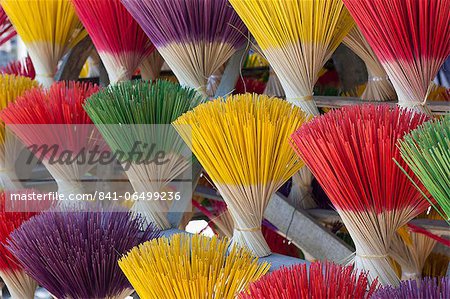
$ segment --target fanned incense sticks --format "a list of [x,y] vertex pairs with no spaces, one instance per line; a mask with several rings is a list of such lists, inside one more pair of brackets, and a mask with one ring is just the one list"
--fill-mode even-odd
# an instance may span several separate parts
[[22,212],[10,211],[6,209],[6,200],[10,200],[4,192],[0,192],[0,276],[5,283],[13,299],[34,299],[34,295],[37,284],[33,279],[26,274],[16,258],[5,246],[7,239],[13,231],[21,226],[23,222],[36,215],[36,213],[30,212]]
[[[422,277],[422,273],[426,260],[433,250],[437,242],[433,239],[425,235],[416,233],[412,231],[406,226],[399,229],[392,243],[391,250],[391,255],[400,266],[401,266],[402,280],[415,279],[419,279]],[[432,210],[421,214],[418,218],[433,219],[442,219],[436,211]]]
[[342,41],[354,24],[353,20],[341,0],[292,0],[288,1],[282,0],[229,0],[255,38],[262,51],[277,75],[285,91],[287,100],[299,106],[307,113],[318,116],[319,112],[313,100],[313,88],[319,77],[319,73],[322,67]]
[[[248,247],[258,256],[265,256],[271,253],[261,232],[261,227],[264,211],[273,193],[296,172],[302,167],[303,163],[296,158],[294,152],[289,146],[288,138],[295,130],[308,120],[307,116],[298,108],[280,99],[254,94],[246,94],[229,97],[225,99],[220,98],[202,105],[182,116],[173,123],[180,135],[190,147],[216,186],[226,203],[235,223],[233,241],[240,245]],[[188,130],[185,125],[190,125],[192,129]]]
[[[354,260],[356,268],[367,270],[372,279],[378,278],[383,285],[389,284],[398,285],[398,279],[389,262],[388,257],[392,239],[398,229],[427,208],[428,203],[395,163],[393,159],[400,160],[400,151],[396,146],[397,140],[426,121],[427,116],[398,108],[391,109],[387,106],[362,105],[347,107],[327,113],[302,126],[292,137],[293,146],[317,179],[340,215],[356,246],[356,254]],[[402,161],[402,165],[411,176],[412,172]]]
[[155,49],[145,33],[121,3],[120,0],[71,0],[74,5],[81,22],[83,23],[91,38],[108,73],[109,79],[112,84],[122,81],[130,80],[133,74],[144,59]]
[[138,244],[150,240],[159,236],[159,232],[149,225],[143,232],[141,230],[143,219],[134,217],[128,212],[110,212],[106,211],[96,212],[73,212],[49,211],[32,218],[11,234],[8,247],[20,262],[24,269],[56,298],[87,298],[122,299],[130,295],[133,291],[125,276],[121,272],[117,262],[120,256]]
[[8,17],[3,9],[3,8],[0,7],[0,45],[2,45],[8,41],[16,35],[16,31],[14,30],[13,26],[8,18]]
[[[78,153],[87,153],[95,148],[99,149],[99,133],[94,130],[95,128],[82,106],[86,98],[98,91],[98,86],[86,83],[61,82],[51,86],[49,90],[35,89],[29,91],[12,103],[0,113],[0,117],[19,138],[44,164],[58,185],[58,192],[65,195],[66,199],[71,195],[84,193],[80,179],[96,165],[81,158]],[[73,154],[73,159],[67,158],[69,152]]]
[[354,26],[350,31],[348,35],[343,39],[343,43],[348,47],[363,60],[367,68],[368,78],[366,87],[361,97],[362,100],[373,101],[387,101],[396,99],[396,93],[383,67],[358,27]]
[[168,239],[162,238],[142,244],[134,248],[126,255],[119,260],[119,265],[141,298],[162,298],[207,299],[219,298],[228,299],[235,298],[239,292],[244,290],[249,283],[256,280],[267,272],[270,266],[266,263],[258,263],[258,259],[253,256],[248,250],[234,246],[227,252],[229,245],[227,239],[220,240],[216,237],[210,238],[199,235],[190,236],[185,234],[177,234]]
[[450,12],[450,2],[441,0],[394,0],[390,1],[380,0],[343,0],[370,45],[385,69],[398,95],[398,104],[403,107],[418,109],[430,113],[425,105],[431,82],[450,53],[450,23],[448,19]]
[[381,288],[374,293],[371,299],[409,299],[413,298],[428,299],[450,298],[450,277],[445,277],[439,280],[431,278],[426,278],[422,281],[410,280],[406,281],[402,281],[399,287],[395,288],[391,286],[386,286]]
[[[144,81],[135,81],[133,82],[124,82],[107,88],[94,95],[86,102],[85,109],[96,125],[113,151],[122,151],[127,154],[119,159],[122,164],[130,163],[129,167],[125,170],[135,192],[140,195],[149,192],[163,192],[165,187],[175,178],[185,171],[193,161],[181,153],[186,147],[170,124],[179,116],[201,103],[205,98],[192,89],[182,87],[178,84],[165,81],[148,82]],[[138,200],[134,205],[133,210],[140,213],[146,217],[148,221],[153,223],[162,229],[171,228],[166,215],[168,208],[168,202],[163,200]],[[152,155],[148,161],[140,161],[139,155],[133,155],[130,150],[134,147],[137,141],[150,146],[140,148],[145,156]],[[149,162],[159,150],[163,151],[168,162],[161,164]],[[156,145],[156,149],[149,145]]]
[[[442,209],[446,215],[447,222],[450,222],[450,116],[445,116],[442,118],[425,124],[412,132],[399,142],[401,153],[401,159],[396,161],[405,161],[426,188]],[[429,202],[434,206],[434,200]]]
[[25,59],[21,60],[14,61],[5,66],[0,69],[0,73],[3,74],[7,74],[19,76],[27,77],[31,79],[35,79],[36,74],[35,71],[33,64],[30,57],[28,55]]
[[378,286],[376,282],[369,283],[367,274],[363,273],[358,273],[350,266],[345,267],[328,262],[322,263],[318,261],[307,266],[306,264],[296,265],[289,268],[283,268],[273,272],[250,284],[248,290],[241,293],[239,299],[312,299],[318,298],[323,299],[369,299]]
[[0,4],[4,9],[27,48],[36,70],[36,78],[43,86],[48,87],[54,82],[54,77],[57,70],[58,63],[63,56],[80,41],[84,38],[87,34],[77,16],[70,0],[0,0]]
[[142,27],[179,80],[180,84],[196,89],[205,95],[208,79],[212,75],[239,49],[243,47],[248,37],[246,28],[233,9],[226,0],[122,0],[122,2]]
[[[14,167],[15,159],[14,159],[18,154],[19,145],[17,140],[10,139],[6,140],[6,133],[5,124],[0,120],[0,189],[5,190],[11,190],[16,189],[20,186],[12,181],[16,178]],[[20,96],[28,90],[38,86],[37,82],[25,77],[10,75],[0,75],[0,111],[6,108],[8,104],[12,103]]]

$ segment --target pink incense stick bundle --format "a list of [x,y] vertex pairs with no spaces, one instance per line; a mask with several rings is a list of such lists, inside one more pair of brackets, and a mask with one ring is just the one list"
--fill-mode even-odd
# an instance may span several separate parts
[[119,0],[72,0],[79,17],[89,34],[100,56],[107,71],[111,83],[116,83],[122,81],[130,80],[132,76],[143,60],[150,55],[154,48],[147,36],[138,24],[132,17]]
[[399,106],[429,111],[425,106],[431,82],[450,53],[450,1],[444,0],[389,0],[342,0],[345,4],[386,71],[398,95]]
[[292,135],[292,145],[320,183],[340,215],[356,246],[355,267],[369,271],[371,279],[378,277],[382,284],[398,285],[398,279],[390,264],[389,251],[391,244],[397,230],[428,207],[428,202],[393,160],[402,161],[401,165],[414,180],[417,185],[421,186],[419,181],[401,158],[397,140],[426,121],[428,116],[399,108],[392,109],[387,106],[364,105],[347,107],[327,113],[304,125]]

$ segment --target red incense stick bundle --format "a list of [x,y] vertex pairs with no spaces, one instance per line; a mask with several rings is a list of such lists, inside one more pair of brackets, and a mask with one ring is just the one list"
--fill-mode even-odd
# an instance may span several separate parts
[[1,112],[0,117],[19,138],[40,159],[57,182],[58,186],[58,192],[66,195],[83,193],[83,188],[80,179],[96,165],[87,159],[81,160],[94,149],[100,150],[99,143],[101,136],[84,110],[82,106],[86,98],[98,91],[98,87],[93,84],[69,82],[62,82],[53,84],[48,91],[40,89],[34,89],[26,93]]
[[147,36],[138,24],[132,17],[119,0],[72,0],[79,18],[88,32],[98,52],[107,71],[111,83],[116,83],[122,81],[130,80],[133,74],[141,63],[154,49],[154,48]]
[[[390,264],[388,257],[392,239],[398,229],[427,208],[428,203],[393,160],[401,161],[400,151],[396,145],[398,139],[427,120],[425,115],[386,106],[363,105],[347,107],[330,112],[302,126],[292,137],[292,144],[322,186],[340,215],[356,246],[356,255],[354,261],[357,268],[368,270],[372,278],[378,277],[382,284],[398,284],[398,279]],[[402,161],[402,167],[414,178],[412,171]],[[419,184],[418,178],[414,180]]]
[[289,268],[283,268],[273,272],[263,277],[249,286],[249,290],[241,293],[239,299],[326,299],[361,299],[370,298],[378,286],[376,281],[369,283],[368,278],[366,273],[358,273],[350,266],[345,267],[331,263],[316,262],[311,264],[308,268],[307,264],[296,265]]
[[21,224],[36,214],[32,212],[11,212],[6,209],[6,200],[10,200],[8,195],[1,191],[0,196],[0,276],[5,283],[13,299],[33,299],[37,283],[30,277],[26,274],[14,255],[5,246],[6,240],[15,229],[21,226]]
[[388,1],[382,0],[343,0],[345,4],[385,69],[398,95],[398,102],[400,106],[429,111],[425,106],[431,82],[450,53],[450,1],[440,0],[392,0]]
[[7,74],[19,76],[27,77],[31,79],[35,79],[36,73],[32,62],[30,57],[28,55],[25,59],[21,60],[14,61],[5,66],[0,69],[0,73],[3,74]]

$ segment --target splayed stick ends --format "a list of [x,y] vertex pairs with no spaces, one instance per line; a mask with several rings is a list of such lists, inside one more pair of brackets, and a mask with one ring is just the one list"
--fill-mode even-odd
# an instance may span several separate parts
[[268,263],[261,263],[246,249],[234,246],[227,252],[229,245],[227,239],[210,238],[199,235],[190,236],[185,234],[177,234],[168,239],[162,238],[142,244],[134,248],[119,261],[119,265],[141,298],[166,298],[205,299],[222,298],[227,299],[236,298],[239,292],[243,291],[249,283],[258,279],[268,271],[269,267]]
[[283,268],[267,275],[255,282],[250,284],[248,290],[241,293],[239,299],[280,299],[284,298],[311,299],[315,298],[328,299],[369,299],[378,286],[376,280],[370,284],[366,273],[358,273],[350,266],[342,266],[327,262],[323,263],[319,262],[315,262],[308,266],[305,264],[293,266],[289,268]]

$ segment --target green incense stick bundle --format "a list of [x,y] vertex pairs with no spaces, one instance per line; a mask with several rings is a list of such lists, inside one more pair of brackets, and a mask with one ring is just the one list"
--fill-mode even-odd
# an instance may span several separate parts
[[135,191],[133,210],[145,216],[148,222],[152,222],[163,230],[171,227],[166,216],[171,201],[176,200],[176,195],[167,193],[167,198],[157,198],[167,191],[168,184],[187,169],[192,161],[187,152],[187,147],[170,124],[181,115],[203,102],[206,99],[193,89],[183,87],[174,83],[159,80],[154,82],[140,81],[130,81],[111,86],[92,96],[83,107],[97,126],[116,157],[122,165]]
[[[423,184],[445,213],[447,222],[450,220],[450,116],[448,115],[440,119],[426,123],[406,136],[400,143],[401,155],[404,160]],[[433,206],[434,204],[430,201]]]

